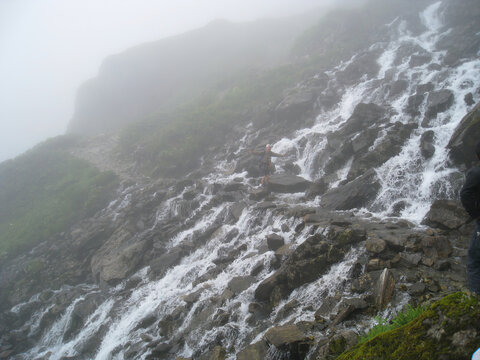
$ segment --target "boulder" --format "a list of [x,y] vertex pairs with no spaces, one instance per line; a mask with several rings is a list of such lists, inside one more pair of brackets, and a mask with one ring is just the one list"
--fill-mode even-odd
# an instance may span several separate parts
[[293,193],[304,192],[311,186],[311,182],[299,176],[288,174],[275,174],[269,177],[269,183],[268,187],[270,191],[274,192],[283,193]]
[[447,147],[450,151],[450,157],[455,165],[464,167],[465,168],[470,168],[479,161],[475,153],[475,146],[479,139],[480,129],[480,102],[462,119],[451,138]]
[[224,348],[222,347],[217,345],[217,346],[198,357],[198,360],[225,360],[226,358],[226,352]]
[[426,215],[421,224],[427,225],[434,228],[438,228],[447,230],[451,230],[460,228],[469,218],[468,214],[463,208],[459,202],[451,200],[436,200],[431,206],[430,210]]
[[424,132],[421,137],[420,147],[420,151],[423,157],[427,159],[431,158],[434,154],[435,152],[435,148],[433,144],[434,136],[434,132],[431,130],[427,130],[429,131]]
[[420,115],[420,113],[419,109],[423,102],[425,98],[425,95],[421,93],[417,93],[409,97],[408,100],[407,104],[404,110],[408,114],[412,116],[416,116]]
[[267,358],[268,346],[265,341],[262,340],[254,344],[249,345],[238,353],[236,359],[239,360],[263,360]]
[[447,89],[443,89],[438,91],[430,92],[427,99],[427,109],[425,115],[427,119],[431,119],[436,117],[438,113],[443,112],[449,109],[452,105],[454,101],[454,97],[453,92]]
[[373,234],[369,234],[368,238],[367,239],[365,247],[366,247],[367,251],[372,252],[370,253],[378,254],[382,252],[386,249],[387,245],[385,241],[382,239],[377,237]]
[[93,256],[91,262],[91,267],[93,275],[99,280],[114,285],[124,279],[135,271],[140,264],[146,249],[151,246],[151,241],[146,240],[135,242],[131,242],[135,240],[130,232],[123,228],[119,228],[109,239]]
[[285,244],[284,238],[277,234],[271,234],[267,236],[267,243],[269,250],[275,251],[277,250]]
[[345,185],[330,190],[322,196],[321,203],[322,207],[333,210],[348,210],[356,208],[361,208],[369,204],[375,197],[380,189],[381,185],[377,178],[375,171],[371,169],[363,175]]
[[232,278],[228,284],[228,288],[235,294],[238,294],[249,288],[251,284],[255,281],[255,278],[251,276],[240,276]]
[[453,251],[453,247],[448,238],[444,236],[424,236],[421,241],[421,246],[423,251],[426,256],[434,261],[438,259],[446,259],[451,255]]
[[150,262],[150,272],[157,276],[161,276],[171,267],[177,265],[185,254],[184,250],[179,247],[175,247],[170,250],[166,253],[155,259]]
[[304,359],[308,352],[313,342],[313,339],[300,330],[297,325],[287,325],[283,326],[271,328],[264,334],[266,341],[282,352],[289,353],[289,359],[296,360]]
[[320,360],[324,360],[335,359],[342,353],[349,350],[358,343],[358,334],[351,330],[345,330],[333,336],[325,341],[321,341],[318,346],[313,352],[311,359]]

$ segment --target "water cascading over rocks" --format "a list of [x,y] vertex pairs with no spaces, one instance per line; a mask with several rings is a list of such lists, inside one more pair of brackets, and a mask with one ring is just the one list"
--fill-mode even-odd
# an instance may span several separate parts
[[[33,293],[11,293],[12,304],[2,315],[1,356],[16,359],[240,359],[327,358],[338,343],[351,345],[359,330],[369,328],[373,315],[389,316],[410,301],[426,301],[448,292],[465,289],[464,266],[465,246],[459,233],[436,222],[433,228],[418,227],[436,198],[455,199],[461,176],[456,164],[449,163],[447,145],[462,119],[480,98],[480,68],[478,36],[469,39],[476,47],[473,53],[466,44],[464,56],[454,56],[462,40],[458,37],[464,24],[452,20],[456,12],[464,13],[471,2],[431,1],[416,18],[397,18],[383,26],[384,36],[364,48],[362,52],[327,70],[319,72],[285,93],[285,99],[267,111],[272,125],[262,120],[234,130],[224,149],[203,155],[202,176],[194,172],[184,180],[152,180],[144,178],[124,183],[116,199],[88,225],[63,234],[65,246],[56,250],[61,255],[78,248],[77,260],[85,265],[90,273],[79,273],[77,283]],[[272,149],[288,157],[275,159],[276,176],[272,177],[272,191],[259,189],[249,174],[252,158],[244,150],[263,144],[261,123],[272,137],[278,135]],[[27,256],[42,257],[41,248]]]

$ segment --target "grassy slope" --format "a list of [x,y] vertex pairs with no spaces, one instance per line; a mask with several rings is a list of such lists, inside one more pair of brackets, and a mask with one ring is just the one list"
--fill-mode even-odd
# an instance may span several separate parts
[[74,221],[91,214],[105,206],[116,183],[116,179],[113,173],[102,173],[86,163],[69,155],[66,151],[71,139],[60,137],[41,144],[15,159],[0,164],[0,259],[15,255],[30,248],[36,244],[47,239],[54,234],[66,230]]

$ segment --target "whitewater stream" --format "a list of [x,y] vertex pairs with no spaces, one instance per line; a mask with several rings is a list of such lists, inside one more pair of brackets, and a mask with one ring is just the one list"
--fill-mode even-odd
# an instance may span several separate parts
[[[176,356],[189,357],[218,338],[224,348],[236,353],[249,344],[260,340],[270,326],[301,320],[310,321],[326,296],[349,296],[349,273],[364,252],[363,243],[351,248],[342,262],[335,265],[322,277],[293,291],[268,317],[253,327],[249,321],[249,304],[254,302],[254,292],[258,285],[273,273],[269,264],[275,260],[273,252],[265,250],[265,237],[275,232],[294,248],[302,243],[311,235],[308,228],[295,232],[301,221],[272,210],[246,206],[234,224],[225,223],[216,230],[208,241],[183,258],[179,264],[171,268],[160,279],[150,280],[147,267],[132,276],[138,282],[133,291],[125,291],[128,281],[124,281],[113,289],[105,290],[93,285],[83,285],[67,290],[74,294],[67,309],[26,353],[18,355],[14,359],[41,359],[59,360],[65,358],[105,360],[136,358],[145,359],[151,351],[142,340],[142,334],[147,334],[151,341],[172,341],[171,336],[158,334],[157,321],[145,325],[145,319],[160,319],[189,303],[178,333],[186,341],[175,352]],[[447,68],[430,66],[441,62],[446,53],[436,49],[436,44],[442,37],[442,2],[436,2],[419,14],[426,29],[420,36],[412,36],[405,23],[398,19],[387,26],[392,41],[372,45],[370,50],[382,53],[377,59],[380,70],[376,76],[363,78],[357,84],[341,87],[341,101],[332,109],[318,112],[313,126],[299,130],[273,144],[273,151],[288,154],[301,169],[300,176],[313,181],[320,179],[325,171],[315,166],[315,157],[327,147],[327,134],[342,128],[358,103],[373,103],[390,108],[390,123],[419,123],[399,154],[375,170],[381,183],[381,191],[371,206],[356,210],[358,216],[369,213],[375,218],[384,219],[391,215],[394,204],[400,201],[406,204],[399,217],[419,225],[435,197],[451,198],[455,196],[450,184],[452,174],[458,174],[458,170],[448,166],[446,146],[456,127],[469,109],[464,100],[465,95],[473,92],[475,101],[480,100],[476,90],[480,85],[480,59],[465,60],[458,66]],[[167,249],[186,243],[202,230],[216,223],[222,223],[231,204],[209,205],[213,196],[207,188],[194,199],[199,204],[189,226],[168,240]],[[405,112],[410,96],[415,95],[418,84],[435,83],[435,90],[448,89],[455,95],[453,105],[427,125],[423,124],[426,98],[420,108],[421,115],[413,117]],[[177,215],[183,194],[191,189],[187,186],[184,192],[162,201],[156,210],[156,223],[148,231],[153,231],[161,224]],[[91,296],[99,296],[98,305],[88,316],[80,331],[70,332],[73,309]],[[220,307],[212,305],[212,299],[222,299],[232,278],[250,274],[260,268],[249,287],[232,298],[225,298]],[[230,164],[225,160],[218,162],[217,171],[202,179],[207,183],[228,184],[242,177],[243,184],[250,185],[245,173],[227,174]],[[408,56],[395,63],[399,51],[407,45],[421,47],[431,55],[431,62],[411,68]],[[214,260],[234,249],[240,249],[242,253],[219,273],[202,283],[196,280],[216,267]],[[141,188],[133,186],[124,190],[120,197],[105,210],[113,220],[128,205],[132,195]],[[278,207],[284,204],[316,207],[320,204],[321,196],[306,203],[302,194],[277,195],[275,202]],[[392,81],[404,78],[409,86],[393,100],[382,85],[387,77]],[[421,138],[425,131],[433,131],[434,156],[426,160],[419,152]],[[35,335],[42,318],[54,304],[39,309],[25,325]],[[254,131],[247,128],[247,132],[231,151],[237,153],[247,148]],[[228,314],[228,322],[206,327],[201,322],[220,313]],[[355,57],[327,73],[331,87],[336,85],[336,73],[344,70],[354,61]],[[337,171],[338,180],[329,186],[334,187],[346,178],[353,161],[347,161],[346,166]],[[292,300],[301,304],[277,321],[279,315]],[[12,311],[17,312],[37,300],[38,296],[23,304],[17,305]],[[281,169],[286,160],[277,157],[274,161]],[[92,347],[98,350],[94,355],[82,355]],[[369,151],[375,151],[376,141]],[[128,354],[125,349],[137,349]],[[228,360],[235,359],[235,355],[229,355]],[[193,293],[194,300],[188,300]]]

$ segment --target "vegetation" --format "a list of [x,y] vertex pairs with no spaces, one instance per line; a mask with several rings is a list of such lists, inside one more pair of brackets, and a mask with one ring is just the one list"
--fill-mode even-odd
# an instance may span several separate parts
[[377,325],[370,329],[368,333],[362,337],[359,342],[361,344],[366,342],[381,334],[398,328],[405,325],[416,318],[426,310],[422,307],[414,307],[407,305],[404,311],[399,312],[390,322],[386,319],[381,318],[379,317],[375,318]]
[[204,94],[200,99],[171,112],[154,115],[129,127],[122,132],[119,151],[126,156],[133,153],[138,146],[144,147],[145,157],[142,162],[142,170],[150,175],[174,176],[190,170],[198,161],[200,154],[204,154],[209,147],[223,143],[226,134],[233,126],[252,120],[253,114],[270,102],[280,102],[281,90],[296,83],[302,76],[302,72],[293,66],[285,66],[277,69],[260,73],[252,71],[245,73],[227,81],[217,88],[217,93]]
[[[359,343],[355,347],[339,356],[337,360],[375,360],[379,359],[402,360],[434,360],[442,358],[457,359],[470,359],[473,353],[478,347],[478,334],[480,330],[480,325],[478,321],[480,317],[480,303],[478,297],[459,292],[447,296],[433,304],[422,312],[413,320],[400,327],[381,333],[368,340]],[[400,322],[408,321],[404,313]],[[413,309],[408,312],[413,314],[418,311]]]
[[47,239],[57,233],[65,230],[75,221],[84,216],[91,215],[104,206],[117,182],[115,175],[109,172],[101,172],[84,162],[69,155],[66,150],[74,143],[75,139],[70,137],[58,137],[41,144],[13,160],[7,161],[0,165],[0,259],[17,254],[30,248],[36,244]]

